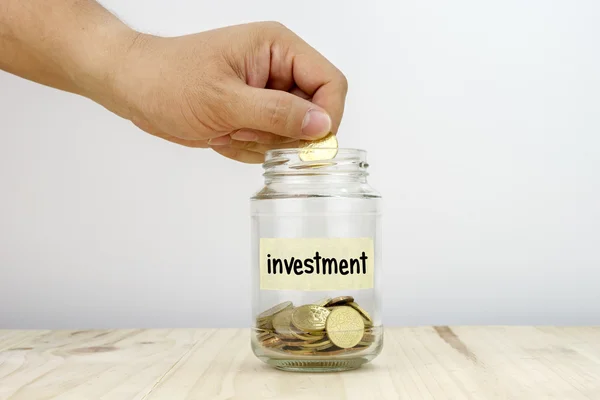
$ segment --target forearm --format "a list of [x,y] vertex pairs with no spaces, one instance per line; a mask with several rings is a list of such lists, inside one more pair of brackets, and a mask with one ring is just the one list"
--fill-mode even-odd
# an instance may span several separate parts
[[128,48],[135,39],[136,33],[93,0],[0,0],[0,69],[42,84],[93,98],[98,101],[95,97],[109,96],[106,92],[111,86],[114,72],[127,52]]

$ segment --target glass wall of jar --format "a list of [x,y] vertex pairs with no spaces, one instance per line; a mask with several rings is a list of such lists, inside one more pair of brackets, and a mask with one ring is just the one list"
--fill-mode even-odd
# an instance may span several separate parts
[[251,343],[255,355],[268,364],[280,369],[302,371],[339,371],[357,368],[375,358],[381,350],[383,343],[381,315],[381,288],[382,274],[381,255],[380,196],[367,182],[366,151],[351,149],[338,149],[333,159],[304,161],[302,155],[303,149],[284,149],[268,151],[264,164],[265,185],[251,200],[252,228],[252,313],[253,329]]

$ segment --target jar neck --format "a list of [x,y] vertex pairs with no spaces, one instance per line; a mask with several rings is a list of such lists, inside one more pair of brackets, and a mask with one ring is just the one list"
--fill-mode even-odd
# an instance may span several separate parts
[[301,157],[308,151],[305,149],[279,149],[267,151],[263,165],[264,171],[265,183],[310,184],[363,183],[367,183],[367,170],[366,151],[355,149],[338,149],[334,157],[329,159],[318,159],[319,150],[314,151],[311,158],[318,158],[313,160],[306,160],[307,157]]

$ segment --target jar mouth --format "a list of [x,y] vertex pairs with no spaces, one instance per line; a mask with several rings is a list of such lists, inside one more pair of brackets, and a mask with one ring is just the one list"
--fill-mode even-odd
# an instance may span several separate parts
[[[284,155],[296,155],[300,153],[308,151],[308,148],[284,148],[280,149],[271,149],[266,151],[265,155],[267,159],[271,157],[279,156]],[[351,148],[339,148],[319,147],[311,150],[323,150],[327,151],[332,150],[337,150],[337,154],[347,155],[345,156],[353,155],[360,156],[358,155],[366,156],[366,151],[361,149]]]
[[[350,148],[317,148],[313,149],[301,148],[285,148],[283,149],[271,149],[266,152],[263,166],[266,176],[272,176],[282,174],[308,174],[353,173],[364,174],[368,164],[366,161],[366,150]],[[310,159],[300,156],[308,152],[312,152]]]

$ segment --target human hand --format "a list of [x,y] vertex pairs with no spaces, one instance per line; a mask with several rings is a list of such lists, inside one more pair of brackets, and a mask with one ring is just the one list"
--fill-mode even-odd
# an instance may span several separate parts
[[344,75],[318,52],[281,24],[267,22],[234,26],[181,37],[165,38],[140,34],[136,36],[123,59],[112,68],[110,83],[107,87],[111,95],[97,96],[107,108],[127,118],[144,131],[172,142],[192,147],[211,148],[223,156],[247,163],[261,163],[267,149],[298,146],[298,140],[315,140],[338,130],[343,113],[348,84]]

